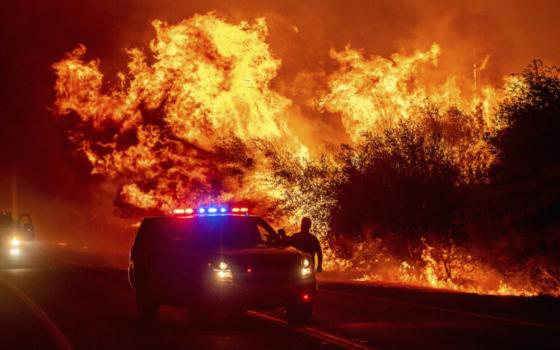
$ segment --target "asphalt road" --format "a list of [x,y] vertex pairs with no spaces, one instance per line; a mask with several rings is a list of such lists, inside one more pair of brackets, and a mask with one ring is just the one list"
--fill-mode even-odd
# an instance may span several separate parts
[[321,283],[313,322],[309,326],[297,328],[287,325],[280,310],[261,312],[250,312],[237,322],[218,328],[201,328],[189,322],[187,314],[183,310],[165,307],[161,311],[158,323],[147,328],[137,321],[133,294],[128,285],[124,271],[108,268],[57,252],[39,256],[25,266],[0,269],[0,349],[285,349],[510,349],[514,348],[537,349],[560,349],[560,300],[546,297],[534,298],[492,297],[382,286],[367,286],[336,283]]

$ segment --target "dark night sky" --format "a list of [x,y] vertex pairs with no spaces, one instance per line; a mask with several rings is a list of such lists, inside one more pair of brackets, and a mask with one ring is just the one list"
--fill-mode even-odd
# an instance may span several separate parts
[[[555,1],[474,1],[339,1],[335,2],[267,1],[126,1],[122,0],[102,1],[11,1],[2,5],[0,58],[2,70],[0,117],[0,208],[10,208],[12,179],[17,177],[19,210],[31,212],[35,216],[40,236],[55,239],[66,237],[81,244],[93,245],[85,235],[102,235],[114,247],[128,244],[130,235],[104,235],[123,223],[112,216],[112,187],[99,178],[90,176],[88,166],[67,140],[66,132],[73,122],[73,118],[57,118],[47,109],[54,99],[53,85],[55,78],[51,65],[81,42],[88,47],[88,58],[100,58],[108,79],[121,67],[125,59],[123,48],[145,46],[153,33],[149,22],[156,18],[176,22],[197,12],[203,13],[213,10],[236,21],[261,16],[267,17],[271,29],[270,41],[273,52],[283,60],[283,66],[280,79],[287,79],[298,71],[328,65],[328,52],[331,47],[340,48],[347,44],[365,48],[366,52],[387,55],[402,48],[425,48],[435,41],[442,43],[455,58],[467,56],[473,49],[492,54],[489,79],[497,79],[504,74],[518,72],[534,58],[540,58],[549,63],[560,63],[560,26],[557,21],[560,5]],[[300,29],[296,40],[286,40],[288,28],[294,25]]]

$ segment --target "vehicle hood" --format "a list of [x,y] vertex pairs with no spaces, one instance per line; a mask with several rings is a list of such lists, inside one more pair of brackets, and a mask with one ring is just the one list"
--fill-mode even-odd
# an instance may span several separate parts
[[302,253],[296,249],[291,247],[251,247],[253,248],[236,249],[226,250],[222,252],[222,258],[232,264],[242,268],[256,266],[261,266],[281,268],[281,267],[292,268],[301,266],[302,257]]

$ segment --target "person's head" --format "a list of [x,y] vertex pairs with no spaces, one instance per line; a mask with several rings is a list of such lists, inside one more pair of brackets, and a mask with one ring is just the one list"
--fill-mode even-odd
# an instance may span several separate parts
[[301,222],[301,232],[305,233],[309,233],[310,232],[311,224],[311,219],[307,217],[304,217]]
[[286,231],[283,229],[279,229],[278,232],[279,237],[281,238],[285,238],[286,236]]

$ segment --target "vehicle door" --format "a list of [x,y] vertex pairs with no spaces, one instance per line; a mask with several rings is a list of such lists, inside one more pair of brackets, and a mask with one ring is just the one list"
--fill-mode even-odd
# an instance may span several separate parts
[[191,244],[189,228],[190,220],[181,218],[171,218],[159,225],[158,232],[153,241],[150,263],[152,270],[151,274],[153,279],[153,283],[157,284],[161,297],[173,304],[181,304],[198,288],[197,283],[202,269],[204,269],[204,262],[201,258],[201,253],[194,250]]

